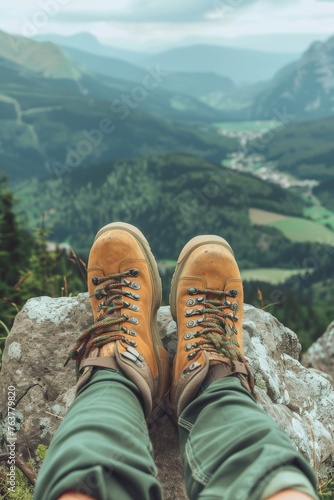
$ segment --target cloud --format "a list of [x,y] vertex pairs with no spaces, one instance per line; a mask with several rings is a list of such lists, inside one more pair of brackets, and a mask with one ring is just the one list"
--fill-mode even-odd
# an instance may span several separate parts
[[[57,12],[49,16],[47,24],[37,29],[40,34],[55,33],[67,35],[85,31],[93,34],[104,43],[121,46],[125,48],[153,51],[183,43],[223,43],[243,38],[239,43],[247,49],[249,45],[245,37],[257,38],[255,49],[262,50],[270,50],[271,43],[264,42],[262,37],[270,35],[275,36],[293,34],[297,36],[308,35],[308,39],[302,42],[302,50],[306,49],[309,40],[319,38],[318,34],[322,33],[324,38],[333,34],[334,28],[334,0],[247,0],[167,0],[113,0],[109,2],[102,0],[71,0],[64,2],[59,0],[59,8]],[[33,23],[37,13],[41,11],[41,6],[50,0],[12,0],[11,6],[4,5],[0,22],[0,29],[16,33],[23,33],[22,29],[28,22]],[[296,49],[293,43],[289,44],[282,38],[282,47],[274,50],[288,50],[294,53]]]
[[[246,8],[260,0],[171,0],[168,2],[160,0],[129,0],[126,2],[122,2],[122,7],[110,4],[107,10],[103,7],[92,10],[85,10],[81,8],[78,11],[74,10],[70,11],[64,10],[59,14],[59,22],[71,23],[108,22],[112,21],[138,23],[146,22],[181,23],[190,23],[204,21],[208,21],[211,13],[222,11],[236,11]],[[274,0],[267,0],[270,2]]]

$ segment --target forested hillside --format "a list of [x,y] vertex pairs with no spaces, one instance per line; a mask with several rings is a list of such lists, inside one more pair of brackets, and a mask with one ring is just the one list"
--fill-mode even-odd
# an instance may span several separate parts
[[272,141],[269,142],[264,152],[268,160],[277,162],[277,167],[280,171],[287,172],[297,178],[302,179],[314,179],[319,181],[319,186],[315,187],[314,192],[324,206],[331,210],[334,210],[334,198],[333,194],[334,182],[334,145],[333,140],[334,118],[328,118],[321,120],[289,125],[276,133]]
[[[281,212],[290,215],[302,215],[305,204],[301,199],[276,185],[267,183],[250,175],[232,171],[220,166],[209,163],[197,157],[178,154],[170,154],[139,159],[135,158],[96,166],[79,168],[61,179],[33,179],[20,184],[16,191],[22,210],[27,214],[30,228],[37,225],[44,211],[47,215],[47,225],[56,241],[68,241],[77,252],[86,254],[95,233],[100,227],[112,220],[123,220],[139,226],[149,238],[156,256],[160,259],[175,259],[184,243],[195,234],[214,233],[221,234],[230,241],[243,265],[249,267],[265,264],[270,265],[278,259],[288,268],[296,251],[298,256],[307,255],[308,249],[293,245],[278,232],[271,228],[253,229],[248,214],[248,206]],[[266,233],[266,244],[262,252],[260,239]]]
[[307,178],[319,180],[324,180],[334,175],[333,163],[334,153],[333,135],[334,121],[334,117],[320,120],[288,125],[276,132],[272,139],[265,148],[264,152],[268,160],[278,161],[278,165],[279,170],[286,171],[299,178],[303,179]]

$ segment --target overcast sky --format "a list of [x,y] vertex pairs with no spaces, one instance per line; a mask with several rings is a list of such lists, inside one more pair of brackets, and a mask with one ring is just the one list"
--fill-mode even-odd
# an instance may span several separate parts
[[[283,49],[294,50],[290,43],[291,36],[299,35],[300,43],[307,45],[311,38],[327,38],[334,34],[334,0],[108,0],[22,0],[13,0],[1,6],[0,29],[19,34],[43,34],[47,33],[72,34],[85,31],[96,35],[102,42],[121,47],[135,49],[151,49],[191,41],[206,40],[211,43],[224,43],[240,45],[256,43],[248,37],[257,35],[257,45],[263,43],[262,36],[268,35],[268,44],[275,37],[274,50],[278,50],[277,46],[281,39]],[[281,37],[273,36],[281,33]]]

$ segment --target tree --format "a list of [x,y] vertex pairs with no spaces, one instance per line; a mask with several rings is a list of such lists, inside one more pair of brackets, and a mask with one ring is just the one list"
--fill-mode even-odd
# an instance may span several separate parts
[[6,177],[0,178],[0,312],[0,321],[4,324],[0,324],[0,335],[3,339],[3,333],[7,331],[4,325],[11,326],[20,304],[20,287],[22,275],[21,270],[29,261],[32,245],[32,240],[19,216],[14,210],[15,204],[14,196],[8,188]]

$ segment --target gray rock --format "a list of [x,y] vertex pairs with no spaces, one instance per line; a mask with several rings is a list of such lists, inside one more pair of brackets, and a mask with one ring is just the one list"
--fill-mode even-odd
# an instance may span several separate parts
[[[2,444],[4,448],[7,425],[7,392],[9,386],[15,386],[17,395],[16,422],[19,452],[26,457],[35,450],[40,443],[48,444],[74,397],[75,376],[72,362],[64,369],[63,364],[70,348],[81,331],[91,324],[92,318],[87,294],[81,294],[77,297],[53,299],[46,297],[31,299],[17,316],[12,330],[6,342],[0,379],[0,403],[3,433]],[[334,474],[334,439],[334,391],[330,382],[318,372],[304,367],[298,361],[301,348],[296,335],[268,313],[245,304],[244,312],[244,335],[245,353],[255,379],[255,393],[258,404],[286,431],[296,446],[316,470],[320,481],[324,482]],[[186,499],[182,478],[182,466],[178,451],[177,429],[168,416],[164,415],[158,421],[150,423],[150,432],[155,450],[155,455],[166,499]],[[176,326],[170,315],[169,307],[162,307],[159,312],[159,326],[162,339],[172,358],[176,347]]]
[[324,372],[333,384],[334,378],[334,320],[329,326],[326,332],[311,346],[303,357],[303,362],[304,366],[315,369],[319,372]]

